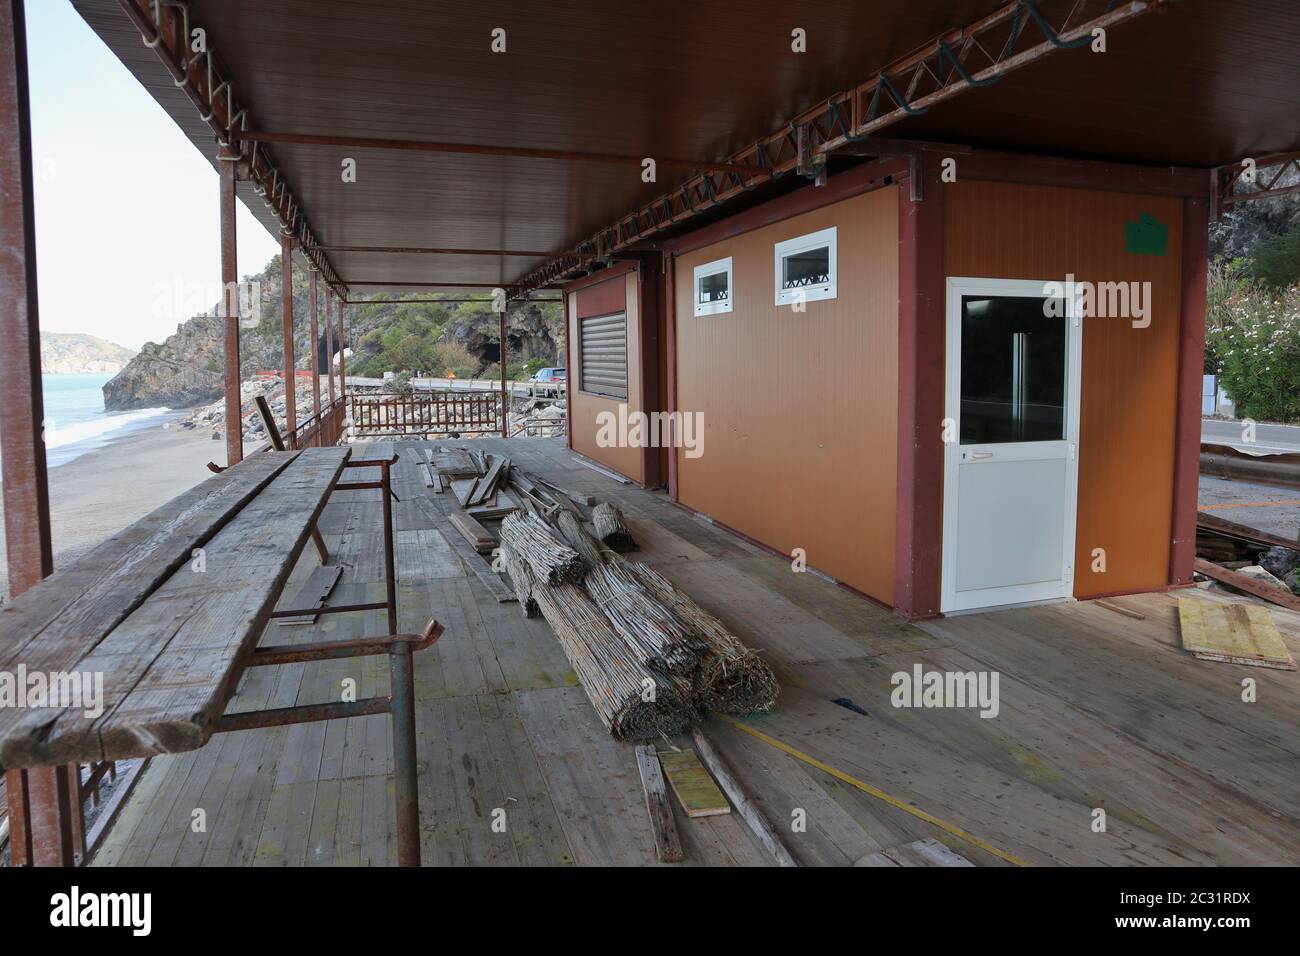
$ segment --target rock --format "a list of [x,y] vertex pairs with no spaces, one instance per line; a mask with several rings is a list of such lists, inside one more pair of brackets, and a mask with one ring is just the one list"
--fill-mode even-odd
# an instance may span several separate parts
[[1279,579],[1284,579],[1300,565],[1300,552],[1289,548],[1273,547],[1262,553],[1259,558],[1259,565],[1275,577]]

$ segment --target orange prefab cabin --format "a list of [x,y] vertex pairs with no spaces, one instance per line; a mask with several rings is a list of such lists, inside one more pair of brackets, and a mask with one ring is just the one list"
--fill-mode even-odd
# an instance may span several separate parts
[[[911,617],[1038,601],[1152,590],[1191,580],[1209,186],[1198,170],[1162,170],[969,151],[953,157],[921,149],[912,158],[877,161],[745,210],[662,244],[664,280],[647,271],[644,254],[571,283],[565,289],[571,383],[570,445],[575,451],[648,487],[664,483],[677,503]],[[676,416],[677,448],[598,439],[600,422],[618,420],[620,414],[660,411]],[[699,423],[694,448],[681,447],[684,415]]]

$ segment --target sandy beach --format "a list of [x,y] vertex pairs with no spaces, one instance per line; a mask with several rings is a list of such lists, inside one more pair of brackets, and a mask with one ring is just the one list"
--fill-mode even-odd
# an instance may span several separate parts
[[[127,434],[49,471],[49,494],[56,569],[67,565],[106,538],[212,474],[205,468],[208,461],[224,464],[225,443],[211,439],[209,429],[180,429],[172,423],[187,413],[178,412],[160,424]],[[8,567],[3,545],[4,531],[0,522],[0,592],[7,596]]]

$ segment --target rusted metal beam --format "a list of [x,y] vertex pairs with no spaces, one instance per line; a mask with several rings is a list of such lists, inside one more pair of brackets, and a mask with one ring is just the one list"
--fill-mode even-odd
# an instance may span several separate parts
[[[212,130],[221,145],[236,147],[246,165],[248,179],[269,208],[275,212],[282,228],[289,231],[308,246],[316,246],[315,234],[304,211],[266,149],[253,142],[247,150],[239,146],[234,134],[250,125],[250,114],[235,97],[235,78],[221,61],[209,38],[204,51],[191,51],[192,32],[202,26],[191,18],[190,4],[168,0],[118,0],[119,5],[141,35],[142,42],[154,51],[176,85],[193,103],[200,117]],[[342,294],[342,285],[327,255],[312,251],[308,257],[322,274],[329,286]]]
[[231,134],[238,140],[262,143],[274,143],[404,151],[448,153],[640,166],[648,159],[653,159],[657,166],[684,167],[726,173],[752,175],[762,172],[758,168],[736,162],[716,162],[670,157],[543,149],[526,147],[486,145],[379,138],[278,132],[259,130],[237,129]]
[[286,431],[296,446],[297,417],[296,400],[296,366],[294,350],[292,264],[295,241],[292,235],[283,232],[281,236],[283,353],[285,392]]
[[[9,590],[16,597],[53,572],[42,396],[26,34],[23,0],[0,0],[0,131],[0,262],[0,352],[7,360],[0,380],[0,482],[2,486]],[[10,825],[11,859],[14,865],[73,865],[79,861],[79,834],[83,832],[80,800],[72,800],[75,765],[11,771],[5,776]]]
[[482,288],[505,288],[505,283],[463,282],[431,282],[409,281],[381,281],[347,280],[347,286],[352,287],[435,288],[461,289]]
[[1219,189],[1218,198],[1220,208],[1228,208],[1239,203],[1288,194],[1300,191],[1300,151],[1247,160],[1220,169],[1218,181]]
[[[592,269],[615,253],[688,221],[762,184],[800,169],[800,138],[804,138],[803,171],[814,179],[824,172],[816,160],[852,147],[854,155],[870,145],[869,136],[907,116],[920,113],[975,86],[997,83],[1001,78],[1062,48],[1090,43],[1093,30],[1113,27],[1166,5],[1169,0],[1038,0],[1012,0],[969,26],[942,34],[893,62],[858,87],[834,95],[789,120],[773,132],[727,158],[734,165],[759,168],[759,173],[745,174],[705,170],[524,276],[507,289],[516,296]],[[1024,38],[1033,31],[1043,39],[1030,45]]]
[[334,406],[335,396],[334,359],[335,351],[334,342],[333,305],[335,298],[333,290],[327,290],[325,297],[325,317],[327,360],[328,396],[330,405]]
[[509,256],[534,258],[541,257],[551,257],[555,255],[555,250],[520,250],[432,247],[374,246],[323,245],[310,248],[324,252],[448,255],[483,256]]
[[221,272],[224,312],[224,365],[223,384],[225,399],[225,420],[227,467],[243,460],[242,429],[242,404],[240,362],[240,305],[238,288],[236,190],[237,156],[233,151],[223,150],[219,157],[219,201]]
[[[444,299],[350,299],[344,303],[348,305],[389,304],[469,304],[473,303],[492,304],[493,299],[475,298],[450,298]],[[542,299],[532,298],[519,298],[509,300],[527,303],[559,303],[564,300],[557,298]]]
[[345,323],[345,307],[343,303],[346,297],[342,297],[336,300],[336,305],[338,317],[338,334],[339,382],[340,396],[346,400],[347,395],[345,371],[345,356],[346,346]]
[[309,281],[308,298],[310,339],[310,366],[313,388],[312,399],[314,416],[317,423],[316,444],[320,447],[322,437],[320,429],[321,421],[319,358],[320,347],[318,321],[317,281],[318,271],[313,267],[309,267]]

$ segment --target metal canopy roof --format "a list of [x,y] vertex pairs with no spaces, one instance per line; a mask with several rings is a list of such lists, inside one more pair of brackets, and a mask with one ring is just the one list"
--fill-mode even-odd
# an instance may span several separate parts
[[[337,137],[364,137],[720,161],[947,31],[967,26],[1005,6],[1007,0],[822,0],[688,0],[594,5],[585,0],[533,2],[419,0],[361,3],[344,0],[189,0],[190,24],[206,29],[208,46],[228,72],[253,130]],[[1300,4],[1294,0],[1173,0],[1167,6],[1113,27],[1105,54],[1063,49],[890,127],[886,135],[1155,164],[1210,167],[1300,148]],[[510,285],[545,262],[546,257],[335,251],[338,246],[396,246],[563,252],[686,180],[690,167],[659,165],[657,183],[642,183],[640,165],[488,155],[417,152],[275,142],[263,146],[287,181],[341,282],[359,290],[366,284],[447,283]],[[150,9],[147,0],[73,0],[76,9],[215,165],[214,134],[141,36],[124,8]],[[1105,0],[1038,0],[1037,9],[1058,24],[1073,10],[1076,23],[1107,8]],[[279,218],[245,182],[240,195],[269,230],[280,231]],[[808,53],[791,53],[791,30],[806,30]],[[357,182],[342,182],[341,161],[357,160]],[[506,53],[491,52],[492,30],[506,30]],[[766,192],[803,181],[792,175]]]

